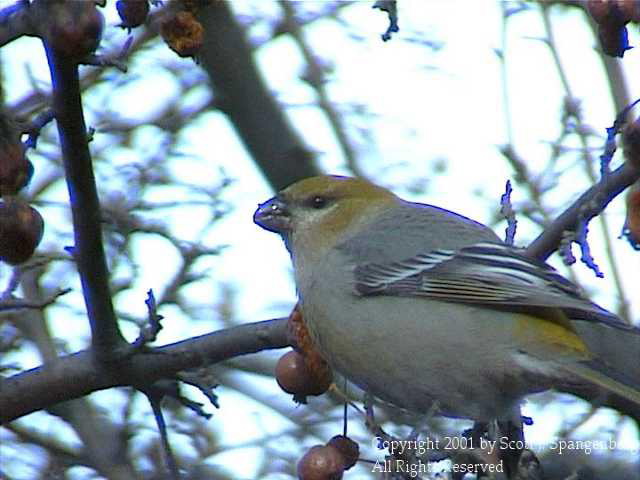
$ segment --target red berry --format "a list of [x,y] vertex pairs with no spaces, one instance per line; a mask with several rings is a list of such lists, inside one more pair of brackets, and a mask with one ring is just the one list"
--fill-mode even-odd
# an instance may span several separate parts
[[336,435],[330,439],[330,440],[327,444],[337,449],[343,455],[345,471],[349,469],[355,465],[359,457],[359,448],[358,443],[346,436],[342,435]]
[[44,222],[38,211],[22,201],[12,198],[0,203],[0,260],[13,265],[25,262],[32,256],[42,237],[44,228]]
[[601,26],[606,26],[610,28],[623,26],[630,21],[630,17],[628,15],[626,6],[620,5],[624,2],[617,0],[588,0],[586,6],[589,13],[597,24]]
[[640,22],[640,0],[617,0],[617,5],[622,15],[622,17],[632,22]]
[[116,8],[122,21],[122,27],[133,28],[140,26],[146,19],[150,9],[148,0],[118,0],[116,3]]
[[276,379],[281,388],[288,393],[303,397],[307,395],[320,395],[326,391],[330,385],[330,382],[320,381],[308,368],[305,362],[304,356],[300,353],[295,351],[290,351],[281,357],[276,366]]
[[0,117],[0,196],[13,195],[27,185],[33,173],[33,166],[25,155],[23,146],[20,141],[18,132],[14,127],[7,119]]
[[335,447],[328,445],[317,445],[310,448],[300,460],[297,466],[297,472],[299,480],[338,480],[342,478],[344,471],[344,459],[341,453]]
[[640,117],[636,121],[628,124],[623,131],[622,138],[624,149],[625,160],[637,168],[640,168]]
[[640,244],[640,182],[637,182],[629,188],[626,199],[626,205],[627,209],[626,216],[626,223],[625,225],[628,230],[628,234],[634,243]]
[[49,26],[46,38],[51,48],[60,53],[72,57],[82,57],[94,52],[100,42],[104,25],[104,19],[93,1],[72,1],[59,4],[53,3],[50,9],[51,16],[48,20]]
[[586,7],[588,12],[596,23],[601,23],[606,20],[610,7],[608,0],[588,0],[586,3]]
[[288,334],[296,348],[296,350],[302,354],[304,358],[304,362],[311,375],[316,379],[316,383],[328,386],[333,382],[333,374],[331,369],[326,361],[319,352],[315,346],[314,341],[304,321],[299,305],[296,305],[289,316],[288,323]]

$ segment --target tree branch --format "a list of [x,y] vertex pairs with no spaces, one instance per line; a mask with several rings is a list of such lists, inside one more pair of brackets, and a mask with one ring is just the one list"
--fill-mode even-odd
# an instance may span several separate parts
[[280,0],[279,4],[284,13],[284,18],[280,26],[281,30],[288,32],[298,47],[306,63],[306,70],[302,78],[315,92],[319,108],[325,115],[333,131],[346,163],[350,170],[357,176],[365,178],[366,176],[358,164],[358,155],[347,133],[346,123],[338,110],[331,101],[327,87],[327,78],[326,71],[328,67],[323,60],[314,55],[310,46],[307,41],[302,27],[296,16],[296,8],[291,0]]
[[87,134],[82,105],[77,62],[57,52],[45,43],[45,48],[51,74],[53,90],[53,110],[56,118],[72,212],[75,243],[73,253],[79,273],[92,334],[92,343],[98,355],[110,355],[117,346],[124,344],[124,340],[119,330],[109,287],[109,277],[102,239],[101,212],[89,148]]
[[114,387],[125,386],[142,387],[162,378],[171,378],[181,371],[211,365],[227,359],[264,350],[283,348],[290,344],[287,339],[287,317],[254,323],[244,324],[157,348],[150,352],[143,351],[135,353],[117,363],[109,364],[97,361],[91,349],[64,356],[55,361],[21,373],[0,381],[0,423],[4,423],[57,403],[84,396],[96,391]]
[[29,0],[18,0],[15,4],[0,10],[0,47],[5,45],[18,38],[25,35],[35,35],[36,31],[34,27]]
[[205,30],[204,45],[200,56],[203,68],[207,71],[214,89],[216,105],[227,115],[246,147],[265,176],[274,189],[278,190],[302,178],[318,175],[320,172],[315,165],[313,156],[288,120],[268,89],[253,60],[251,49],[247,43],[242,29],[232,13],[228,1],[213,2],[200,10],[199,19]]
[[526,248],[526,253],[533,257],[545,260],[558,248],[565,231],[575,231],[580,221],[588,221],[599,214],[615,197],[640,178],[640,169],[632,166],[627,162],[608,175],[584,193],[564,212],[558,217]]

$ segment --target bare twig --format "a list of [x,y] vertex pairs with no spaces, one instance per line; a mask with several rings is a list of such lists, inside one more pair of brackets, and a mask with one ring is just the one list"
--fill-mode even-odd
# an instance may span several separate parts
[[81,63],[85,65],[89,65],[101,67],[114,67],[124,73],[127,73],[127,67],[126,60],[133,43],[133,37],[129,36],[119,51],[113,52],[106,55],[101,55],[91,54],[84,58]]
[[278,190],[302,178],[318,175],[319,171],[313,160],[313,154],[306,146],[276,103],[260,75],[255,64],[243,30],[238,23],[227,2],[212,2],[199,11],[198,18],[205,30],[205,43],[213,48],[204,48],[201,56],[202,66],[209,74],[219,108],[228,116],[246,147],[274,190]]
[[347,134],[345,125],[340,114],[331,101],[326,86],[327,80],[325,75],[327,68],[326,64],[313,53],[307,41],[303,30],[298,21],[293,3],[289,0],[280,0],[280,5],[284,13],[284,19],[281,28],[289,32],[297,45],[306,63],[306,71],[302,79],[308,83],[316,92],[319,107],[325,114],[335,135],[346,162],[351,171],[357,176],[364,177],[364,172],[358,167],[357,155]]
[[147,344],[156,340],[158,334],[162,328],[161,321],[164,317],[157,313],[157,304],[153,290],[150,289],[147,293],[147,298],[145,302],[148,312],[148,320],[141,330],[139,335],[132,345],[134,349],[139,349]]
[[219,408],[218,397],[213,390],[219,385],[210,374],[207,368],[206,368],[195,371],[181,372],[176,376],[178,380],[195,387],[204,395],[206,396],[209,401],[214,407]]
[[[629,308],[627,297],[616,260],[613,254],[613,248],[611,236],[609,230],[607,218],[601,214],[598,218],[605,247],[606,256],[617,293],[620,300],[619,313],[622,318],[629,322]],[[567,98],[576,99],[570,84],[563,64],[560,57],[553,30],[549,10],[551,6],[542,1],[541,6],[541,13],[546,35],[546,41]],[[575,131],[581,144],[583,153],[583,163],[584,169],[591,182],[595,184],[597,180],[594,165],[594,160],[589,149],[588,141],[581,115],[579,109],[571,113],[576,123]],[[585,255],[584,247],[581,243],[583,258],[589,258],[589,255]],[[614,90],[614,100],[618,102],[619,98]],[[617,87],[623,87],[622,83]]]
[[606,129],[606,139],[603,154],[600,156],[601,166],[600,174],[602,178],[610,172],[610,164],[617,149],[615,138],[617,135],[625,125],[627,121],[627,116],[630,112],[640,102],[639,98],[622,109],[618,114],[612,126]]
[[82,62],[83,65],[88,65],[100,67],[114,67],[124,73],[128,72],[127,71],[127,65],[122,59],[93,54],[84,58]]
[[0,312],[24,309],[43,309],[52,304],[60,297],[70,292],[70,287],[65,289],[60,289],[42,300],[37,302],[30,301],[23,299],[8,298],[0,300]]
[[510,245],[514,244],[517,222],[511,201],[511,196],[512,190],[511,183],[508,179],[506,183],[505,192],[501,197],[501,213],[507,221],[507,227],[505,230],[505,242]]
[[378,0],[374,3],[373,7],[381,10],[387,12],[388,17],[389,21],[389,25],[387,29],[381,36],[382,40],[386,42],[391,39],[393,33],[399,32],[397,8],[397,4],[396,0]]
[[164,457],[170,480],[180,480],[180,472],[173,452],[169,441],[167,427],[161,407],[162,400],[166,395],[175,398],[180,398],[179,389],[179,385],[176,381],[161,380],[140,390],[147,396],[159,431]]
[[28,134],[28,138],[24,143],[24,149],[32,148],[36,148],[38,138],[43,127],[52,121],[55,117],[53,110],[49,109],[41,112],[33,119],[22,126],[22,132]]
[[526,250],[527,254],[533,257],[544,259],[548,258],[560,245],[564,232],[569,231],[574,231],[581,219],[588,221],[600,213],[615,197],[640,178],[640,169],[625,163],[584,193],[528,246]]

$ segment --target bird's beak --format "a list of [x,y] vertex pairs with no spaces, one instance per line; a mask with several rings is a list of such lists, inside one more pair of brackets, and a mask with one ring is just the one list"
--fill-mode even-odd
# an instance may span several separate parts
[[274,197],[259,205],[253,217],[255,223],[266,230],[281,234],[286,233],[290,230],[291,224],[291,219],[290,214],[284,202],[276,197]]

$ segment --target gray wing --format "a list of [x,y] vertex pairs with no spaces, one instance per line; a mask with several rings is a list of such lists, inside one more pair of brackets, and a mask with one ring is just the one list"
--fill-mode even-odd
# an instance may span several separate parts
[[630,327],[616,316],[585,298],[578,287],[563,277],[548,264],[523,255],[520,250],[505,244],[483,242],[454,251],[448,250],[435,250],[425,254],[420,254],[403,261],[387,263],[367,263],[358,265],[355,269],[355,291],[359,296],[384,295],[411,296],[429,298],[452,302],[498,307],[510,310],[518,310],[524,307],[535,308],[561,308],[571,319],[601,322],[620,328]]
[[[468,218],[442,208],[424,204],[402,201],[400,205],[384,213],[376,219],[375,224],[365,228],[354,237],[349,239],[338,247],[357,264],[372,262],[390,263],[404,260],[422,253],[444,248],[456,250],[479,242],[501,242],[500,238],[489,228]],[[437,224],[440,231],[446,231],[447,235],[426,235]],[[398,229],[399,217],[403,226],[400,230]]]

